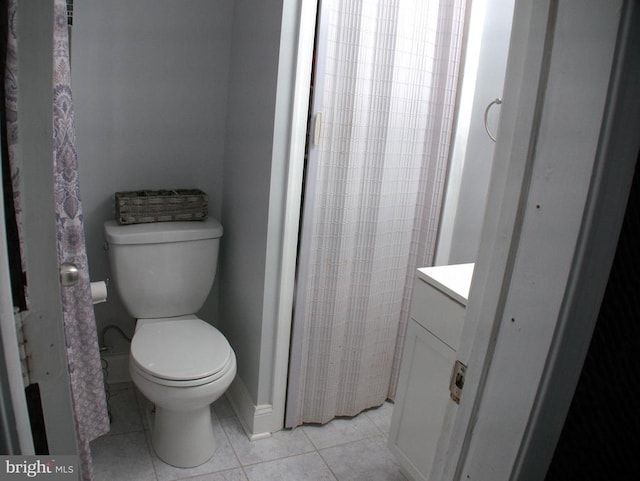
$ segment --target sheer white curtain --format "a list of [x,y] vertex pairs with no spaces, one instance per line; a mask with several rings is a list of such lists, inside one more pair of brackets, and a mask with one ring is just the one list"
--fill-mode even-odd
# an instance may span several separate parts
[[323,0],[322,9],[328,9],[327,42],[323,57],[315,60],[324,65],[321,88],[323,123],[316,160],[308,165],[294,322],[286,424],[291,427],[305,422],[324,423],[337,416],[350,416],[394,396],[415,267],[432,263],[439,220],[455,105],[464,18],[465,0]]

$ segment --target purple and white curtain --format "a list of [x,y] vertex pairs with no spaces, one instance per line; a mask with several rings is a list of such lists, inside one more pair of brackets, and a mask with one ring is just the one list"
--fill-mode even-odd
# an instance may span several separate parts
[[79,281],[71,286],[62,287],[62,305],[75,425],[83,479],[92,480],[90,449],[89,442],[108,431],[109,424],[96,326],[92,302],[84,231],[82,205],[80,200],[78,176],[78,161],[75,146],[74,112],[72,98],[69,53],[69,37],[66,0],[54,0],[53,104],[54,150],[53,154],[55,203],[57,231],[58,262],[74,264],[79,269]]
[[309,164],[305,197],[293,333],[292,356],[285,425],[291,427],[305,422],[324,423],[337,416],[350,416],[394,398],[416,267],[432,265],[435,250],[455,107],[464,23],[465,0],[323,0],[322,9],[329,9],[328,17],[326,54],[315,60],[325,66],[314,87],[323,94],[322,121],[317,164]]
[[[53,116],[54,148],[53,152],[55,205],[57,232],[57,251],[59,264],[73,264],[79,269],[79,280],[76,285],[61,287],[63,318],[76,436],[79,451],[81,476],[84,481],[93,480],[91,464],[90,441],[107,432],[109,427],[103,377],[91,294],[85,242],[82,207],[79,194],[78,173],[78,161],[75,146],[74,113],[72,101],[66,0],[53,0],[54,9],[53,48]],[[6,76],[5,82],[9,157],[11,165],[15,204],[19,233],[21,229],[20,174],[19,158],[17,154],[18,142],[18,44],[16,30],[17,0],[10,0],[8,5],[9,21],[9,31]]]
[[18,55],[17,32],[17,0],[9,0],[7,7],[8,24],[4,86],[5,94],[5,116],[7,135],[7,144],[8,156],[11,167],[11,177],[13,196],[13,202],[20,245],[20,256],[22,263],[22,271],[25,272],[23,232],[21,188],[21,172],[18,152],[19,146],[18,123]]

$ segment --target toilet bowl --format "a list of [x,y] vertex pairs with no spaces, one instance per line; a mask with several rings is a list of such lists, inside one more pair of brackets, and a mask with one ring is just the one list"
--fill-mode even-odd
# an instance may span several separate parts
[[194,314],[201,308],[212,286],[216,271],[219,240],[223,228],[214,218],[201,222],[172,222],[126,225],[119,225],[114,221],[107,221],[104,226],[113,281],[129,313],[137,318],[135,330],[131,343],[129,369],[134,384],[154,406],[150,424],[152,446],[160,459],[176,467],[192,467],[205,463],[215,452],[215,443],[210,406],[227,390],[236,375],[236,358],[233,350],[221,332]]
[[193,315],[179,318],[139,320],[132,340],[130,358],[130,371],[133,382],[141,392],[155,407],[150,423],[152,445],[158,457],[167,463],[179,467],[194,467],[207,461],[215,451],[215,446],[210,405],[226,391],[236,374],[236,363],[233,351],[222,334],[212,326]]

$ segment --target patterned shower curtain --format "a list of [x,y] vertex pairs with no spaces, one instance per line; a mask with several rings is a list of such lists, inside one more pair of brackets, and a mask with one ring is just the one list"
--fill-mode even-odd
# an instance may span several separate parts
[[[18,153],[19,148],[18,125],[18,66],[17,23],[16,19],[17,13],[17,0],[9,0],[7,7],[7,36],[4,85],[5,101],[5,114],[7,137],[7,147],[9,163],[11,168],[11,181],[13,196],[13,205],[19,244],[22,272],[26,272],[24,252],[22,207],[20,170]],[[29,294],[25,292],[25,297]]]
[[416,267],[432,265],[435,249],[455,107],[464,22],[465,0],[323,0],[322,9],[329,9],[326,55],[318,60],[326,65],[322,83],[322,124],[317,165],[307,166],[314,186],[306,186],[293,331],[286,424],[289,428],[302,423],[324,423],[337,416],[352,416],[369,407],[380,405],[395,394]]
[[80,272],[78,284],[62,288],[63,317],[76,433],[80,457],[82,478],[86,481],[93,479],[89,442],[108,431],[109,424],[103,378],[94,313],[92,303],[84,231],[82,207],[79,194],[78,163],[75,145],[75,136],[69,55],[69,35],[67,23],[67,0],[54,0],[53,104],[54,150],[53,156],[54,168],[54,183],[57,229],[58,263],[73,263]]

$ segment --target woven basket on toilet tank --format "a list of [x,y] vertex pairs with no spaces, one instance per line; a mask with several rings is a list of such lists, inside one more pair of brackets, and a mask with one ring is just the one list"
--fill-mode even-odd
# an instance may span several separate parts
[[147,190],[120,192],[115,193],[115,202],[116,218],[119,224],[130,224],[175,221],[193,221],[206,219],[208,214],[208,195],[199,189],[175,189],[173,190]]

